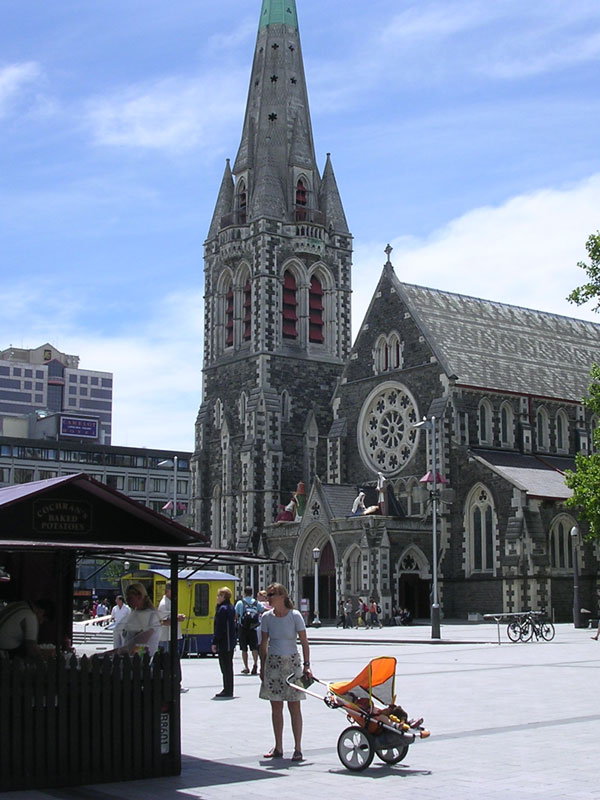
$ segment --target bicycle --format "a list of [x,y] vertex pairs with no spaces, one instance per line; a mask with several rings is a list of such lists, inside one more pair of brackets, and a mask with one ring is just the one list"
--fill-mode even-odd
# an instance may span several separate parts
[[527,612],[523,612],[523,613],[517,616],[516,619],[512,619],[509,623],[507,627],[507,635],[509,639],[513,642],[518,642],[521,637],[521,630],[522,626],[525,622],[527,617]]
[[[519,627],[519,640],[525,642],[529,641],[535,636],[538,642],[541,638],[546,641],[551,641],[555,635],[555,629],[553,624],[543,618],[545,612],[541,611],[530,611],[525,616]],[[511,640],[516,642],[516,639]],[[513,629],[513,636],[515,632]]]

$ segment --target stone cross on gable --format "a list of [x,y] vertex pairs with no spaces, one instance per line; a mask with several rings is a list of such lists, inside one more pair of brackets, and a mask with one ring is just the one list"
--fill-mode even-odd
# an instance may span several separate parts
[[393,248],[388,242],[388,244],[384,251],[386,253],[387,257],[387,262],[389,265],[390,261],[390,257],[392,250],[393,252]]

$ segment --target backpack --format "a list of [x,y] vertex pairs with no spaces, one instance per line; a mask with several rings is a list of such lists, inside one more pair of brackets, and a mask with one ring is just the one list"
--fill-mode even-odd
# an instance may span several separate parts
[[259,612],[256,601],[252,604],[248,603],[243,599],[244,610],[241,619],[241,626],[245,631],[249,631],[257,629],[260,623],[259,620]]

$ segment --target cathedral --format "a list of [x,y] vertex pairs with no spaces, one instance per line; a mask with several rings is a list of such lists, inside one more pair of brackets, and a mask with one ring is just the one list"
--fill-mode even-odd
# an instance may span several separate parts
[[375,598],[387,620],[397,606],[420,618],[428,618],[434,580],[443,617],[476,619],[481,613],[545,609],[556,621],[571,618],[574,563],[580,572],[581,605],[593,609],[600,553],[596,545],[585,542],[575,514],[563,504],[570,494],[563,477],[578,451],[589,453],[597,421],[583,405],[592,362],[600,362],[600,325],[560,316],[418,286],[400,279],[394,270],[391,247],[355,342],[351,341],[352,240],[329,154],[321,172],[316,161],[295,0],[263,0],[240,146],[233,165],[227,160],[205,246],[205,298],[203,396],[197,419],[192,463],[194,524],[218,547],[253,551],[281,561],[260,569],[260,583],[276,579],[286,584],[297,605],[318,595],[320,617],[334,619],[343,599]]

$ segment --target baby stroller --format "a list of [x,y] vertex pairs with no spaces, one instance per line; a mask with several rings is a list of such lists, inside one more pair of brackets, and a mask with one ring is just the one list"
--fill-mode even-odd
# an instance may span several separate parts
[[[409,746],[419,739],[429,738],[430,733],[422,727],[422,719],[408,721],[408,714],[399,706],[395,705],[395,681],[396,659],[392,657],[379,657],[374,659],[352,680],[327,684],[315,678],[288,676],[287,683],[296,689],[323,701],[330,708],[344,710],[351,725],[340,734],[337,744],[338,755],[343,765],[351,771],[361,771],[369,767],[375,755],[388,764],[395,764],[405,759]],[[308,689],[315,682],[327,688],[325,697]],[[379,709],[375,704],[376,700],[386,707]]]

